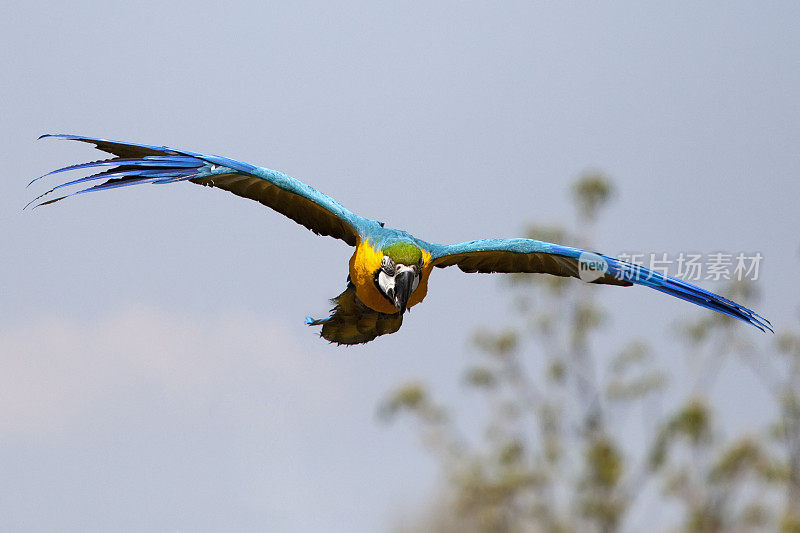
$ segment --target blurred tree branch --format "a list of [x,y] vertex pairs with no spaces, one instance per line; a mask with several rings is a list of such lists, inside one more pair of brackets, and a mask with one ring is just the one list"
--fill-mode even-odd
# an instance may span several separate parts
[[[694,366],[694,385],[683,398],[666,394],[669,374],[646,342],[633,338],[614,351],[595,341],[604,327],[603,312],[595,300],[595,286],[553,276],[517,274],[509,276],[512,303],[520,319],[499,331],[481,330],[472,335],[480,359],[464,371],[464,386],[480,395],[488,412],[482,436],[475,442],[464,438],[453,423],[455,408],[437,405],[422,383],[410,382],[391,393],[380,409],[386,421],[405,413],[414,417],[426,445],[442,465],[448,488],[411,531],[494,532],[498,531],[607,532],[634,529],[646,510],[632,511],[647,495],[647,486],[660,488],[658,504],[679,504],[671,521],[689,531],[706,532],[779,528],[800,532],[800,334],[779,334],[776,348],[755,345],[750,334],[728,317],[700,311],[678,328]],[[774,396],[781,418],[762,434],[727,439],[716,425],[715,407],[705,395],[722,361],[733,357],[751,369]],[[594,171],[580,178],[572,188],[582,233],[572,233],[562,228],[530,226],[526,234],[532,238],[593,249],[589,236],[593,225],[615,194],[609,178]],[[728,296],[746,303],[756,296],[753,285],[735,284],[728,288]],[[638,410],[644,419],[637,434],[627,424],[630,412]],[[661,412],[667,400],[672,407]]]

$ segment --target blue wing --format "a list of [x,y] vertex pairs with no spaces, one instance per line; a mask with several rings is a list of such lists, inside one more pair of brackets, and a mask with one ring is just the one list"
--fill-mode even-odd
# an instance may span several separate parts
[[595,283],[628,286],[635,284],[644,285],[679,298],[744,321],[763,331],[773,329],[769,321],[752,311],[730,300],[685,282],[612,257],[575,248],[528,239],[488,239],[472,241],[451,245],[427,244],[432,257],[433,265],[441,268],[456,265],[465,272],[543,273],[580,278]]
[[[72,195],[146,183],[163,184],[185,181],[224,189],[237,195],[257,201],[283,214],[317,234],[336,237],[355,247],[367,230],[380,223],[356,215],[331,198],[311,187],[283,173],[218,156],[206,155],[172,148],[120,142],[72,135],[42,135],[48,137],[80,141],[93,144],[100,150],[116,156],[108,159],[64,167],[35,179],[31,183],[50,175],[71,170],[104,169],[100,172],[58,185],[34,199],[31,203],[41,200],[36,207],[53,203]],[[97,181],[101,183],[49,200],[50,194],[68,187]]]

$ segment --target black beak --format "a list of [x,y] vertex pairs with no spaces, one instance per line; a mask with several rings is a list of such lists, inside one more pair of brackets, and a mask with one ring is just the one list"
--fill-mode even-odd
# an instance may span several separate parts
[[409,270],[398,273],[395,278],[394,304],[398,308],[401,315],[406,311],[406,306],[412,290],[412,286],[414,278],[414,273]]

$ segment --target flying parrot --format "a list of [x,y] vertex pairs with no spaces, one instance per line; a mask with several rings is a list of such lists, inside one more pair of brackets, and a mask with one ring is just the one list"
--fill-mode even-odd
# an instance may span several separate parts
[[[540,273],[579,278],[592,283],[622,286],[643,285],[746,322],[763,331],[774,331],[769,321],[739,304],[685,282],[609,256],[566,246],[529,239],[483,239],[447,245],[426,242],[404,231],[385,227],[383,223],[359,216],[326,195],[284,173],[223,157],[158,146],[121,142],[71,135],[42,135],[89,143],[112,156],[107,159],[68,166],[51,172],[32,181],[65,171],[91,169],[99,172],[55,186],[27,204],[47,205],[76,194],[141,184],[167,184],[185,181],[226,190],[236,195],[260,202],[318,234],[340,239],[356,248],[349,262],[349,273],[346,290],[332,300],[334,306],[329,317],[321,319],[305,318],[309,326],[321,326],[321,336],[331,342],[348,345],[370,342],[379,336],[398,332],[406,310],[424,301],[432,269],[456,266],[467,273]],[[100,181],[90,187],[50,199],[49,195],[66,187]]]

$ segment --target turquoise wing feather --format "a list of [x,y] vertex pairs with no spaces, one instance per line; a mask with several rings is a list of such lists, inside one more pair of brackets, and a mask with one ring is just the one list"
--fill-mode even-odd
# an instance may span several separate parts
[[751,310],[732,301],[688,283],[612,257],[575,248],[529,239],[485,239],[450,245],[425,244],[432,256],[433,265],[441,268],[456,265],[465,272],[543,273],[587,279],[586,269],[581,272],[583,266],[591,263],[592,269],[601,264],[601,269],[591,272],[588,276],[593,283],[627,286],[635,284],[646,286],[746,322],[763,331],[773,331],[770,322]]
[[[184,150],[71,135],[44,135],[44,136],[90,143],[116,157],[61,168],[34,180],[30,183],[50,175],[73,170],[104,169],[97,173],[57,185],[30,202],[42,201],[35,206],[51,204],[72,195],[146,183],[165,184],[186,181],[219,188],[256,201],[283,214],[317,234],[335,237],[355,246],[366,233],[381,225],[377,222],[358,216],[328,196],[284,173],[219,156],[201,154]],[[102,183],[48,200],[50,194],[68,187],[98,181]]]

